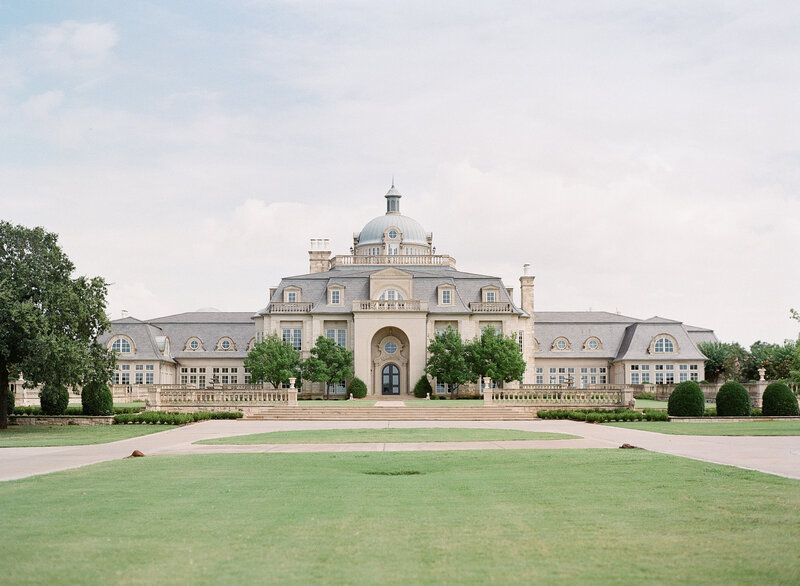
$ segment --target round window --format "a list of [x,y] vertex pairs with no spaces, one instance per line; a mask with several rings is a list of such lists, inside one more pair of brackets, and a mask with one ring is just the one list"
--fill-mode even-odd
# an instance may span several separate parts
[[385,344],[384,348],[385,352],[389,354],[393,354],[396,352],[397,348],[397,344],[394,342],[389,341]]
[[199,348],[199,342],[196,340],[192,340],[189,345],[191,349],[196,350]]
[[393,239],[397,238],[398,233],[394,230],[390,230],[388,234],[389,238]]
[[556,342],[556,346],[559,350],[563,350],[566,349],[567,345],[566,341],[562,339],[561,339]]
[[588,345],[589,349],[595,350],[597,349],[599,345],[597,341],[593,339],[588,342]]
[[221,347],[226,350],[230,349],[231,345],[231,342],[228,340],[223,340],[221,344]]

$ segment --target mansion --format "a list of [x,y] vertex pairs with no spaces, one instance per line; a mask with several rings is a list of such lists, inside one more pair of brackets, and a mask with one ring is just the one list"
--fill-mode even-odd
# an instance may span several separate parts
[[[400,194],[393,185],[386,195],[386,211],[354,234],[350,254],[332,256],[327,240],[312,240],[308,273],[283,278],[278,286],[271,288],[264,308],[254,312],[197,311],[143,321],[130,317],[116,320],[101,340],[119,355],[114,384],[130,388],[180,383],[204,388],[213,384],[240,384],[250,382],[243,360],[255,342],[275,333],[306,357],[319,336],[326,336],[353,351],[355,375],[366,383],[369,395],[408,395],[424,372],[428,343],[440,331],[452,326],[467,341],[489,327],[515,339],[527,365],[523,380],[513,384],[566,384],[581,388],[603,384],[665,384],[704,379],[704,358],[696,344],[717,339],[713,331],[658,317],[643,320],[605,312],[543,312],[534,310],[534,277],[526,264],[520,278],[519,305],[514,300],[513,291],[500,278],[457,270],[455,258],[435,252],[432,232],[426,232],[419,222],[400,213]],[[306,383],[302,394],[321,391],[321,385]],[[447,392],[445,386],[432,381],[438,394]],[[344,382],[335,390],[344,394]]]

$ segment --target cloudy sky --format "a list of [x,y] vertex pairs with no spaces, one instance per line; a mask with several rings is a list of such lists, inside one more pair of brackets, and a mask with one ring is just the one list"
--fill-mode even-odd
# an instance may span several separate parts
[[257,311],[282,276],[307,272],[309,239],[330,238],[334,253],[348,253],[354,231],[385,210],[384,196],[394,174],[403,212],[433,231],[438,252],[454,255],[461,270],[497,275],[516,288],[523,263],[533,264],[537,310],[605,310],[642,318],[658,315],[713,328],[724,341],[779,341],[797,335],[798,324],[789,320],[789,307],[800,307],[800,3],[793,1],[720,1],[398,2],[236,2],[25,2],[0,0],[0,219],[55,231],[80,274],[102,275],[110,282],[109,313],[117,319],[123,309],[143,319],[211,306],[224,310]]

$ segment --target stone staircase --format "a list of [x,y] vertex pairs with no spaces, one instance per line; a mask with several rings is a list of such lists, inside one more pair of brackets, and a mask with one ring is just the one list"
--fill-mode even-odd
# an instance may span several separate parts
[[250,414],[246,415],[244,419],[277,420],[301,420],[388,421],[496,421],[529,420],[536,418],[537,407],[481,406],[457,406],[437,407],[391,406],[352,407],[344,406],[301,406],[296,407],[280,406],[253,409]]

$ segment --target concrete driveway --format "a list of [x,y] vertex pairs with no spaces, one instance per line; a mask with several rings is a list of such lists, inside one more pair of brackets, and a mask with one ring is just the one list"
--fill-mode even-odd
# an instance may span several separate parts
[[[230,453],[451,450],[617,448],[625,442],[651,451],[744,468],[800,480],[800,436],[757,437],[701,436],[680,436],[561,420],[460,422],[412,421],[264,421],[219,420],[193,424],[154,434],[98,445],[41,448],[0,448],[0,480],[11,480],[123,458],[136,449],[147,455]],[[193,445],[197,440],[274,431],[361,428],[416,428],[420,427],[444,427],[506,429],[573,434],[583,438],[571,440],[543,440],[475,442],[378,443],[338,444],[282,444],[249,446],[211,445]]]

